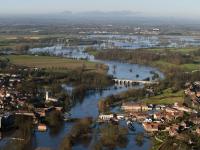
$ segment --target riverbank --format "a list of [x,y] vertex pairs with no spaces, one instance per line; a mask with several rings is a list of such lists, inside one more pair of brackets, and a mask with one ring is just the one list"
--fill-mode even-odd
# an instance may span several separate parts
[[[9,84],[5,84],[3,89],[1,86],[1,90],[5,90],[12,94],[16,92],[15,97],[19,99],[21,94],[26,95],[28,94],[27,100],[21,99],[16,102],[23,101],[23,104],[17,105],[13,108],[16,112],[22,110],[26,112],[37,112],[38,107],[39,112],[44,110],[46,116],[45,110],[46,108],[51,111],[55,106],[62,108],[63,111],[68,111],[74,106],[78,104],[76,103],[82,102],[88,91],[92,91],[98,89],[98,91],[112,85],[112,77],[107,75],[107,66],[102,64],[93,62],[89,62],[85,60],[80,60],[68,59],[57,57],[47,56],[25,55],[10,55],[12,56],[3,55],[1,60],[5,60],[5,64],[1,69],[1,80],[9,81]],[[53,110],[53,113],[49,113],[46,117],[42,119],[38,119],[39,123],[44,123],[54,131],[55,127],[53,126],[60,127],[61,124],[60,119],[62,115],[57,115]],[[63,84],[67,85],[68,84],[73,85],[73,92],[69,95],[62,86]],[[18,77],[19,83],[11,84],[11,76]],[[47,96],[47,94],[45,98],[45,92],[51,94],[51,97]],[[12,141],[10,145],[8,141],[8,145],[12,147]],[[29,129],[34,129],[37,131],[33,126]],[[18,126],[23,127],[23,123]],[[11,107],[11,104],[6,104]],[[31,132],[28,133],[31,137]],[[20,146],[23,147],[23,142]]]
[[[95,54],[96,58],[101,59],[117,60],[122,62],[144,64],[156,67],[163,71],[165,74],[165,79],[160,81],[159,85],[151,87],[147,87],[143,90],[139,91],[132,90],[111,98],[105,99],[106,103],[110,102],[113,103],[117,100],[118,102],[123,100],[124,101],[132,101],[144,103],[144,104],[167,105],[171,106],[172,104],[177,103],[184,106],[188,104],[185,104],[186,100],[184,92],[186,83],[191,83],[199,80],[200,70],[199,72],[200,58],[200,49],[191,49],[187,51],[186,49],[182,50],[181,49],[177,50],[156,49],[141,49],[139,50],[131,51],[123,50],[125,51],[117,50],[110,50],[102,51]],[[154,139],[153,145],[152,149],[157,149],[162,146],[162,143],[166,146],[168,142],[174,142],[167,139],[163,139],[164,142],[158,142]],[[146,96],[148,90],[150,91],[150,95]],[[182,141],[178,139],[175,139],[181,143]],[[139,97],[138,93],[143,93]],[[133,92],[137,93],[136,95],[132,94]],[[182,121],[187,121],[187,119],[183,119]],[[181,121],[175,120],[179,123]],[[192,106],[186,106],[190,108]]]
[[178,49],[168,49],[162,48],[164,49],[141,49],[130,51],[132,50],[106,50],[102,51],[90,50],[90,53],[95,53],[95,57],[99,59],[112,60],[116,60],[124,62],[132,63],[133,64],[137,63],[138,64],[147,65],[159,68],[162,71],[167,73],[170,68],[176,68],[181,69],[187,71],[192,71],[197,70],[199,69],[200,59],[200,51],[198,48]]
[[[125,87],[108,86],[110,87],[106,90],[91,92],[88,93],[84,99],[76,104],[70,111],[71,117],[76,118],[86,118],[88,117],[97,118],[99,114],[98,103],[100,99],[103,99],[109,96],[118,94],[127,90],[129,89]],[[103,63],[104,64],[108,66],[109,66],[108,74],[113,76],[117,78],[125,78],[129,79],[142,80],[149,77],[152,78],[153,76],[154,75],[149,72],[155,72],[160,73],[154,68],[143,66],[117,62],[113,61],[104,61],[93,59],[91,58],[93,57],[88,57],[90,61]],[[68,135],[69,131],[68,131],[57,134],[56,139],[50,136],[48,132],[46,133],[36,133],[36,139],[39,147],[52,147],[56,148],[58,147],[60,142],[64,137]],[[141,146],[136,145],[134,141],[130,140],[136,138],[134,134],[128,136],[129,141],[127,144],[127,148],[131,150],[134,146],[137,149],[146,149],[150,146],[150,142],[149,140],[145,138],[144,141],[145,141],[143,145]],[[52,48],[44,49],[37,49],[31,50],[32,53],[40,51],[41,52],[45,52],[47,51],[54,55],[58,54],[63,53],[63,57],[67,57],[68,52],[67,48],[63,50],[58,47],[57,48],[53,47]],[[74,49],[71,54],[70,57],[80,59],[86,56],[82,51]],[[73,149],[82,149],[84,150],[88,148],[84,146],[80,143],[81,144],[77,144],[73,145]],[[45,137],[47,136],[52,140],[54,141],[55,145],[50,144],[47,140],[42,140],[43,138],[41,137]],[[143,128],[139,124],[137,132],[143,132]],[[67,129],[72,127],[73,126],[69,124],[65,124],[66,131]],[[117,70],[113,71],[113,66],[117,66]],[[135,86],[135,88],[139,88],[142,86]],[[137,74],[140,74],[140,76],[136,78]],[[130,69],[135,70],[132,72],[130,72]]]
[[[157,68],[165,73],[165,78],[160,84],[157,89],[157,92],[161,91],[162,99],[167,100],[170,102],[169,98],[172,99],[171,102],[176,102],[176,98],[178,102],[180,97],[182,97],[181,91],[182,89],[183,91],[185,82],[192,82],[199,79],[198,78],[200,61],[200,51],[197,47],[196,49],[192,48],[187,51],[186,49],[141,49],[132,51],[126,50],[110,50],[100,51],[94,56],[99,59],[117,60],[120,61],[134,64],[134,63],[152,66]],[[155,97],[151,99],[151,102],[156,103],[160,102],[162,103],[161,97]],[[167,91],[168,95],[167,97],[166,94],[165,90],[168,90],[166,89],[170,89],[172,90],[171,94]]]

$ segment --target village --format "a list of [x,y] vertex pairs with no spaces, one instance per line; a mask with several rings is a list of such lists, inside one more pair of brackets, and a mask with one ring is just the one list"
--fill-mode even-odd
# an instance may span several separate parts
[[[148,105],[140,103],[130,102],[124,102],[121,107],[123,113],[119,114],[110,114],[106,115],[102,114],[98,117],[100,122],[110,121],[116,124],[121,120],[125,120],[129,129],[134,131],[134,123],[141,123],[146,132],[151,135],[154,135],[154,133],[166,132],[170,137],[175,137],[175,138],[184,140],[185,136],[181,133],[188,132],[200,136],[200,116],[198,110],[199,110],[200,92],[200,82],[197,81],[193,83],[186,83],[186,89],[184,92],[185,96],[189,100],[191,105],[184,104],[174,103],[174,105]],[[188,144],[192,143],[192,139],[188,139]],[[157,139],[161,141],[163,140]]]
[[[61,113],[62,115],[63,109],[64,108],[55,104],[59,101],[58,100],[49,96],[49,92],[47,91],[42,91],[44,94],[44,102],[43,106],[39,107],[35,107],[30,101],[31,97],[36,96],[30,91],[31,92],[20,91],[18,90],[18,86],[25,80],[27,80],[19,74],[1,73],[0,76],[0,130],[3,131],[7,131],[12,130],[15,125],[15,118],[19,116],[24,116],[32,118],[33,122],[33,124],[38,126],[37,127],[38,131],[45,131],[47,130],[47,126],[45,124],[45,118],[49,113],[53,111],[57,111]],[[39,69],[35,68],[34,68],[30,71],[36,71]],[[28,68],[23,70],[24,71],[28,72]],[[22,69],[19,70],[22,71]]]

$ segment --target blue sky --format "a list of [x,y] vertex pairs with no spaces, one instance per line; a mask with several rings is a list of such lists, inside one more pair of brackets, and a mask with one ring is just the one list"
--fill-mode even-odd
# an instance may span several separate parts
[[56,13],[66,11],[72,11],[76,12],[85,11],[119,11],[126,10],[136,12],[140,12],[144,14],[150,15],[163,16],[161,15],[170,16],[190,16],[194,17],[196,16],[200,17],[200,0],[0,0],[0,14],[25,14]]

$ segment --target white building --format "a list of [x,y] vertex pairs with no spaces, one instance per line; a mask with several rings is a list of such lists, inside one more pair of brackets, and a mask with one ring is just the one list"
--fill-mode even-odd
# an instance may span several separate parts
[[46,100],[44,101],[49,102],[57,102],[58,100],[54,98],[50,98],[49,96],[49,92],[47,90],[46,93]]
[[99,114],[99,119],[106,121],[108,121],[114,117],[114,115],[113,114],[105,115],[101,114],[100,116]]

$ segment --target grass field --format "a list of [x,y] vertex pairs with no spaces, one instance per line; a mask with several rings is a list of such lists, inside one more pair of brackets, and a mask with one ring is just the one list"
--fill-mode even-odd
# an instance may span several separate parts
[[105,72],[105,70],[106,66],[104,64],[103,67],[96,67],[98,66],[97,63],[90,62],[85,60],[75,60],[63,58],[57,57],[44,56],[22,55],[10,55],[12,56],[7,56],[11,63],[17,65],[30,67],[43,68],[50,70],[54,70],[61,71],[68,69],[72,69],[70,70],[82,68],[84,67],[84,70],[91,71]]
[[186,54],[184,53],[194,52],[192,51],[196,51],[200,48],[192,47],[190,48],[150,48],[147,50],[155,51],[159,51],[157,52],[167,50],[174,52],[180,52]]
[[28,39],[36,39],[49,38],[53,38],[66,37],[66,34],[56,34],[48,35],[50,34],[44,35],[39,34],[37,35],[22,35],[16,34],[18,35],[0,35],[0,41],[3,40],[1,41],[9,40],[13,41],[11,40],[16,40],[21,38]]
[[[67,37],[66,36],[65,34],[53,34],[51,35],[0,35],[0,49],[7,48],[15,49],[16,46],[24,44],[24,45],[28,45],[27,44],[31,45],[31,43],[28,43],[26,42],[31,40],[36,42],[37,40],[46,39],[55,39],[63,37]],[[21,42],[18,41],[20,40]]]
[[[151,65],[159,68],[163,71],[164,71],[169,68],[174,67],[180,68],[186,71],[200,70],[200,57],[195,57],[195,59],[196,63],[184,64],[178,65],[171,63],[161,60],[162,61],[156,61],[152,62],[152,64]],[[185,54],[195,51],[199,50],[199,48],[194,48],[190,47],[192,48],[165,48],[167,49],[163,48],[155,48],[149,49],[147,50],[158,52],[156,51],[161,52],[167,50],[174,52],[179,52]]]
[[189,71],[200,70],[200,58],[198,58],[196,59],[197,63],[182,64],[180,65],[173,64],[165,61],[158,61],[152,62],[152,66],[156,67],[160,69],[162,71],[168,70],[170,68],[175,67],[180,68],[186,71]]
[[143,103],[148,104],[174,104],[176,102],[183,103],[183,91],[178,91],[180,92],[173,93],[171,89],[168,89],[164,90],[163,94],[149,98],[149,99],[143,101]]

